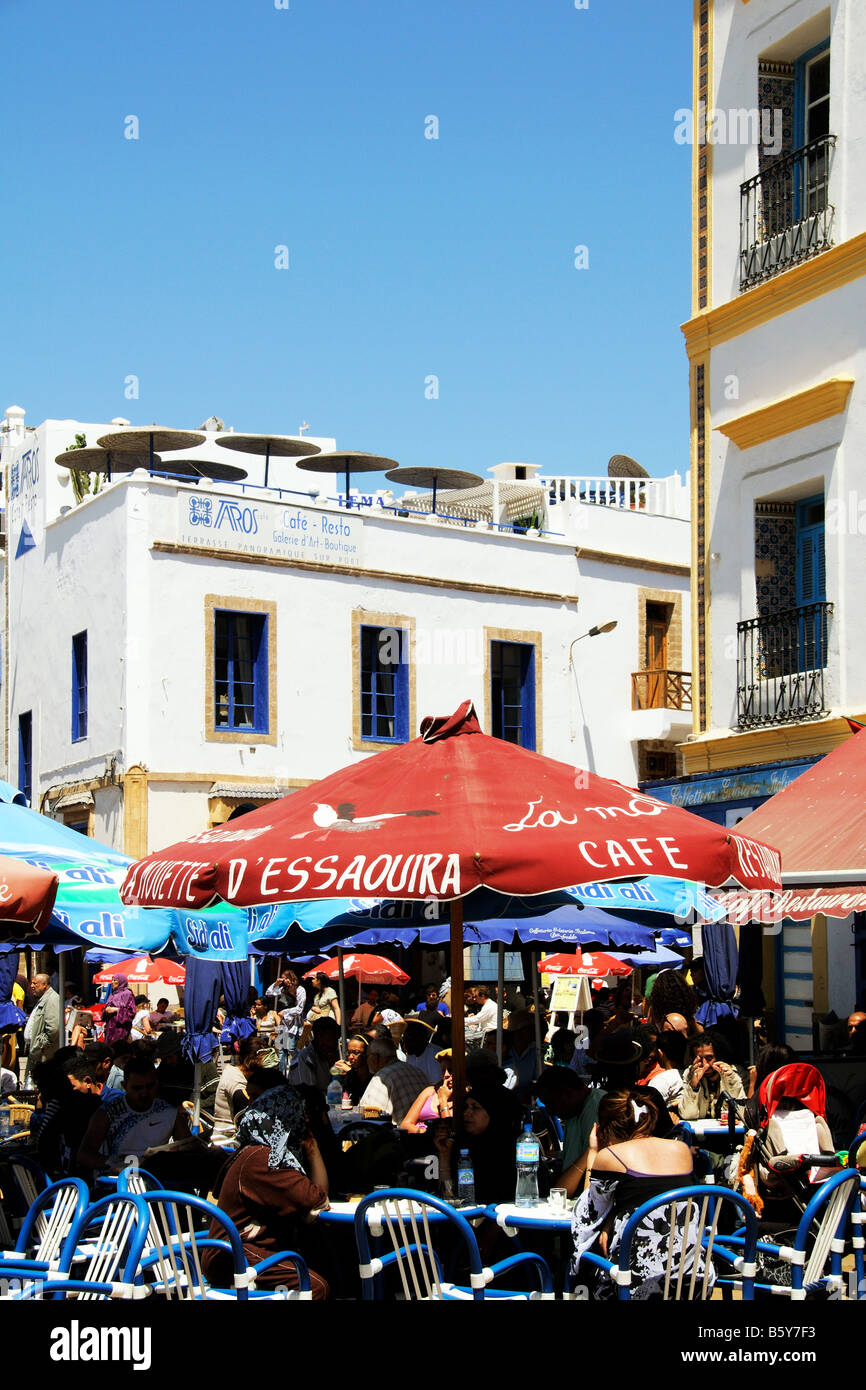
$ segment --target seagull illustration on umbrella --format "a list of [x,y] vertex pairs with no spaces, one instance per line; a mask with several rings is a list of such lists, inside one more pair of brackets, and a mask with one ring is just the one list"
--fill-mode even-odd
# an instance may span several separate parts
[[434,810],[419,809],[395,813],[383,813],[362,817],[356,817],[354,803],[341,803],[336,808],[326,803],[315,803],[316,808],[313,817],[314,822],[319,828],[346,831],[362,831],[380,827],[385,821],[406,816],[417,817],[430,816],[440,814]]

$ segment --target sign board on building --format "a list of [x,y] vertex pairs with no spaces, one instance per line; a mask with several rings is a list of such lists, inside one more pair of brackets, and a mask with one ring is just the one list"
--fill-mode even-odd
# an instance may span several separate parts
[[264,502],[253,495],[229,496],[178,490],[178,543],[187,546],[238,552],[316,564],[360,567],[363,563],[363,520],[349,513]]

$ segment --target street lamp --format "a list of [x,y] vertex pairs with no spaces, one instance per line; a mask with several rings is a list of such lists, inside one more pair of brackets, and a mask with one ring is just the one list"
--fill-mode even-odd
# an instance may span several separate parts
[[573,646],[585,637],[595,637],[612,631],[617,625],[617,620],[613,620],[591,627],[589,630],[572,641],[569,650],[569,665],[573,664],[572,663]]

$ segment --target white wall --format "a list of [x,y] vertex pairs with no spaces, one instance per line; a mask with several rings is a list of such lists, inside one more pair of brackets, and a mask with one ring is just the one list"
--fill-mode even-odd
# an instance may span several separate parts
[[[736,623],[757,616],[755,580],[754,501],[785,493],[791,500],[824,491],[827,506],[826,553],[827,598],[834,603],[825,680],[826,702],[832,708],[866,705],[866,645],[844,639],[860,611],[866,576],[866,493],[864,489],[864,443],[866,439],[866,347],[862,334],[866,314],[866,280],[860,279],[716,347],[711,355],[710,552],[721,557],[707,568],[711,599],[712,683],[712,722],[718,728],[736,725]],[[855,381],[845,411],[816,424],[742,451],[719,431],[718,425],[838,376]],[[734,378],[739,399],[725,399]]]

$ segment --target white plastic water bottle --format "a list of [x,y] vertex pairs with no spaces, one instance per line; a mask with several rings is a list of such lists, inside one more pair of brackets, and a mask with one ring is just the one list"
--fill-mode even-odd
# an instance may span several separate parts
[[332,1114],[341,1109],[342,1095],[342,1083],[334,1076],[328,1086],[326,1096],[327,1104]]
[[539,1203],[538,1182],[538,1170],[540,1159],[540,1144],[528,1122],[524,1127],[524,1132],[517,1141],[516,1154],[517,1180],[515,1202],[516,1207],[534,1207]]
[[475,1194],[474,1171],[468,1150],[464,1149],[460,1151],[457,1169],[457,1178],[458,1200],[461,1204],[475,1205]]

